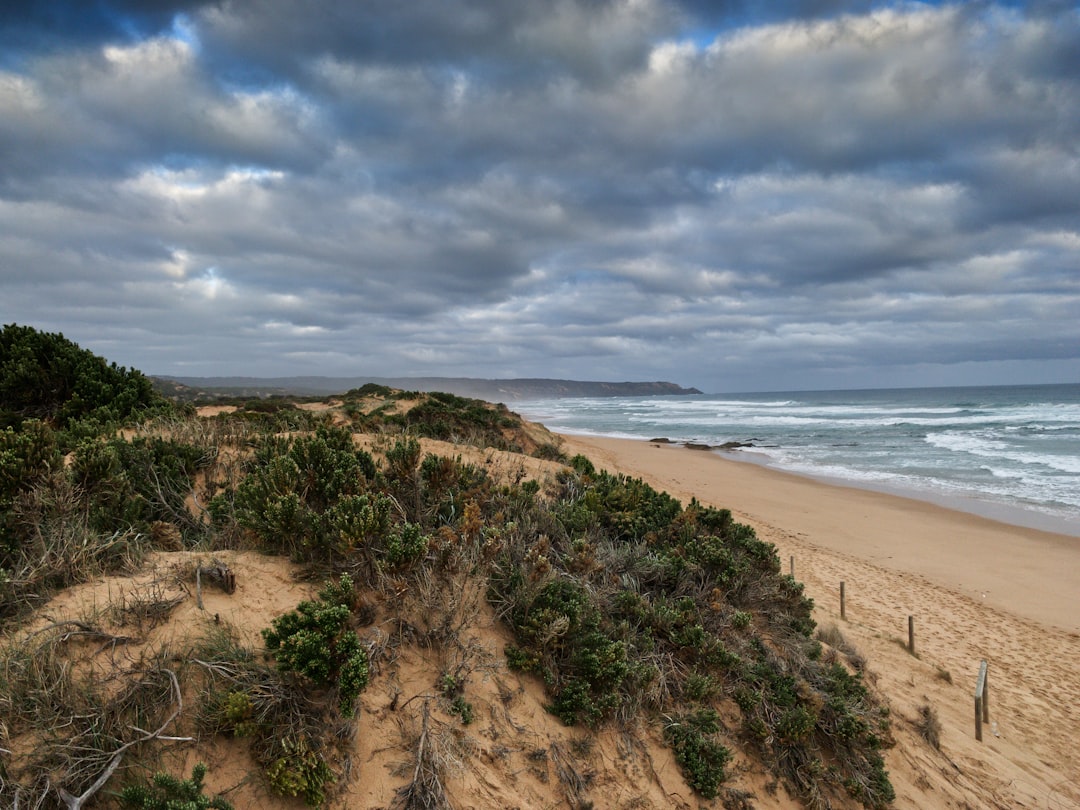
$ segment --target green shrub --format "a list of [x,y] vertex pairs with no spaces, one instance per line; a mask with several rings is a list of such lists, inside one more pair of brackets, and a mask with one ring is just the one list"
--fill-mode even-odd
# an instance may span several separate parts
[[399,568],[418,559],[426,550],[430,541],[430,537],[421,533],[421,527],[415,524],[405,523],[400,530],[389,535],[386,539],[386,559],[390,568]]
[[46,424],[38,420],[28,419],[23,422],[20,431],[9,427],[0,430],[0,568],[14,566],[19,555],[19,548],[22,542],[13,524],[11,512],[16,496],[27,491],[48,476],[49,472],[62,468],[62,457],[59,451],[55,432]]
[[347,625],[351,616],[350,595],[353,589],[351,579],[345,574],[338,584],[329,583],[320,593],[318,600],[301,602],[296,609],[275,619],[271,627],[262,631],[267,648],[274,654],[280,669],[298,674],[325,688],[337,684],[340,711],[345,716],[352,716],[357,698],[369,681],[368,656],[355,632]]
[[470,725],[475,718],[474,707],[464,696],[465,679],[448,674],[441,679],[441,690],[443,697],[449,701],[448,711],[459,717],[463,725]]
[[0,329],[0,427],[9,426],[17,428],[27,419],[40,419],[65,432],[83,421],[90,427],[86,435],[99,435],[106,425],[119,423],[154,409],[169,409],[169,404],[154,391],[150,380],[138,371],[126,369],[82,349],[59,333],[40,332],[31,327],[9,324]]
[[248,737],[253,736],[259,731],[258,724],[254,719],[254,705],[250,695],[245,691],[233,689],[226,694],[216,712],[222,728],[231,731],[235,737]]
[[601,614],[580,584],[568,579],[557,579],[548,583],[527,606],[514,612],[514,625],[523,648],[508,646],[506,650],[510,667],[520,669],[540,669],[553,694],[549,710],[570,726],[582,721],[593,725],[623,701],[622,687],[630,672],[626,645],[603,631]]
[[306,737],[287,737],[280,741],[281,755],[272,761],[266,771],[272,789],[280,795],[302,796],[306,804],[313,807],[320,807],[326,801],[326,788],[337,780],[326,762]]
[[[255,469],[239,484],[233,500],[233,512],[239,525],[253,532],[267,549],[290,555],[294,560],[332,564],[373,539],[380,537],[388,529],[391,503],[384,495],[367,493],[368,481],[375,476],[375,465],[369,453],[353,448],[351,434],[341,429],[321,428],[314,435],[281,441],[274,439],[264,442],[257,452]],[[219,496],[211,506],[218,522],[227,521],[230,512],[225,496]]]
[[92,525],[99,531],[109,532],[131,528],[146,532],[154,520],[178,524],[191,535],[200,528],[187,509],[186,500],[192,492],[196,474],[206,463],[202,448],[154,437],[126,440],[116,438],[103,442],[96,439],[85,440],[75,449],[70,469],[73,481],[87,498]]
[[203,782],[207,769],[205,764],[199,763],[194,766],[191,779],[184,780],[166,773],[156,773],[149,785],[130,785],[124,788],[119,795],[121,807],[133,810],[232,810],[232,805],[219,796],[211,798],[203,795]]
[[731,757],[730,751],[714,738],[720,727],[718,714],[712,709],[701,709],[695,712],[676,717],[664,730],[665,738],[672,749],[688,785],[706,799],[712,799],[717,796],[719,786],[726,778],[725,768]]

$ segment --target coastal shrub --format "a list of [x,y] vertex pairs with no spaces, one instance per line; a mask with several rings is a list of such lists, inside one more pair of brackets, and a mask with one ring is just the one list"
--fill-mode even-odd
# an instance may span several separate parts
[[[888,738],[887,717],[878,714],[860,678],[821,660],[821,644],[809,638],[815,626],[802,584],[783,574],[775,546],[759,539],[752,528],[735,522],[730,512],[691,502],[687,508],[639,480],[599,471],[583,456],[558,475],[550,500],[534,502],[535,513],[518,517],[536,533],[495,559],[489,577],[489,599],[514,627],[516,642],[505,649],[508,666],[542,676],[550,697],[549,708],[568,723],[596,723],[614,714],[649,707],[663,711],[696,703],[710,712],[709,702],[730,694],[741,711],[745,735],[798,796],[810,803],[841,785],[868,807],[877,807],[891,789],[878,752]],[[717,790],[725,758],[708,722],[681,721],[664,737],[687,765],[687,778],[703,794]]]
[[520,604],[513,614],[512,622],[521,646],[509,646],[506,651],[509,665],[514,669],[539,671],[551,688],[552,696],[548,709],[568,725],[584,722],[594,725],[624,700],[621,689],[630,672],[626,645],[603,631],[601,614],[584,589],[571,579],[556,579],[547,583],[528,604]]
[[[587,472],[592,465],[571,459],[571,463],[578,474],[578,478],[561,478],[564,499],[568,497],[589,512],[598,525],[614,540],[632,541],[656,537],[666,530],[682,508],[679,502],[666,493],[660,493],[640,480],[604,472]],[[574,497],[574,492],[580,492],[580,496]]]
[[491,405],[480,400],[466,398],[443,392],[431,392],[406,413],[399,416],[402,426],[412,434],[439,440],[464,442],[506,450],[521,450],[507,441],[503,434],[504,429],[515,426],[517,422],[504,405]]
[[[354,722],[342,716],[337,700],[328,703],[324,696],[311,690],[312,680],[281,667],[267,666],[262,656],[242,645],[235,630],[225,623],[208,625],[206,634],[189,653],[206,673],[198,712],[201,729],[209,733],[223,733],[245,740],[274,794],[300,797],[311,806],[324,805],[329,789],[340,778],[335,766],[343,755],[342,742],[349,738]],[[355,610],[360,599],[347,578],[326,583],[319,599]]]
[[448,713],[458,716],[463,725],[469,725],[475,720],[475,712],[473,706],[464,696],[465,681],[464,677],[457,677],[447,673],[440,681],[440,690],[442,695],[448,702]]
[[265,770],[271,787],[279,795],[301,797],[308,806],[321,807],[326,800],[328,787],[336,782],[336,777],[328,764],[318,751],[312,739],[306,736],[286,736],[280,742],[281,755],[272,761]]
[[191,540],[204,528],[188,510],[186,503],[192,492],[196,474],[208,464],[204,451],[199,447],[156,437],[127,440],[117,438],[104,442],[92,439],[80,443],[72,457],[70,472],[74,483],[84,493],[90,509],[91,524],[99,531],[106,532],[128,529],[148,532],[152,523],[159,521],[175,524]]
[[108,572],[125,569],[134,570],[147,546],[149,537],[131,528],[102,533],[91,518],[91,507],[84,495],[72,482],[66,470],[56,470],[16,496],[4,517],[3,541],[0,545],[0,621],[18,616],[33,606],[49,598],[55,590],[89,580]]
[[368,493],[369,480],[375,477],[375,463],[368,452],[353,448],[351,435],[345,430],[323,427],[313,435],[280,440],[275,438],[265,440],[257,450],[253,469],[240,483],[235,492],[218,495],[210,508],[219,524],[234,516],[238,524],[252,532],[264,547],[288,555],[295,560],[331,564],[339,562],[356,547],[385,532],[389,526],[390,503],[384,496]]
[[731,758],[730,751],[715,738],[720,728],[719,718],[714,709],[705,708],[675,717],[664,729],[664,735],[689,786],[706,799],[714,799],[718,794],[719,787],[726,779],[725,768]]
[[21,542],[12,522],[12,509],[17,495],[29,490],[47,477],[53,471],[62,468],[62,456],[59,450],[55,432],[45,423],[35,419],[28,419],[23,422],[19,430],[9,427],[0,430],[0,569],[11,569],[20,555],[19,549]]
[[[463,518],[465,505],[469,502],[486,505],[492,502],[494,483],[484,468],[475,464],[463,462],[460,456],[453,458],[428,453],[424,458],[419,467],[420,484],[422,491],[422,508],[419,518],[426,527],[455,523]],[[520,487],[515,487],[515,492],[506,494],[510,496],[522,494]]]
[[538,445],[532,454],[533,457],[543,460],[556,461],[566,463],[568,458],[557,442],[546,442]]
[[148,785],[128,785],[120,792],[119,797],[121,807],[132,810],[232,810],[232,805],[220,796],[208,797],[203,793],[203,783],[207,770],[205,763],[199,763],[194,766],[191,779],[184,779],[162,772],[156,774]]
[[[80,347],[59,333],[48,333],[12,323],[0,328],[0,427],[19,428],[25,419],[38,419],[63,432],[71,430],[81,421],[90,427],[75,431],[75,435],[90,435],[100,433],[106,425],[117,424],[154,410],[167,410],[172,406],[154,391],[150,380],[138,371],[118,366]],[[67,450],[67,439],[60,442]]]
[[359,388],[351,389],[342,396],[347,399],[357,399],[371,397],[389,397],[394,392],[391,388],[385,385],[369,382]]
[[352,717],[358,694],[368,685],[369,667],[367,654],[349,623],[355,601],[352,580],[344,574],[338,583],[327,583],[316,600],[301,602],[296,609],[279,617],[272,622],[272,627],[262,632],[268,650],[273,653],[280,669],[295,673],[322,687],[337,686],[338,706],[343,716]]

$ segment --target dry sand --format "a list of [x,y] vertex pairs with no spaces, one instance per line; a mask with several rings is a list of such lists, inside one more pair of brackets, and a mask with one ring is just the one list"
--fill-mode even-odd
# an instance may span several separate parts
[[[941,753],[898,735],[898,744],[886,757],[898,793],[896,807],[989,807],[1080,808],[1080,539],[1017,527],[893,495],[832,485],[706,452],[642,441],[564,436],[564,451],[585,454],[600,467],[638,477],[686,502],[694,495],[705,504],[726,508],[777,547],[785,573],[795,557],[795,574],[815,601],[818,625],[834,624],[868,657],[871,676],[890,701],[897,730],[912,727],[922,704],[938,711],[943,727]],[[974,740],[974,685],[981,659],[988,660],[992,727],[985,730],[983,744]],[[914,617],[917,659],[906,651],[909,615]],[[846,621],[839,618],[839,582],[845,581]]]

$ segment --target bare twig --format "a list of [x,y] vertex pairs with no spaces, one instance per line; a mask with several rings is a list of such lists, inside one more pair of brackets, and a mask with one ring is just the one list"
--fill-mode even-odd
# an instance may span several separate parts
[[439,770],[429,736],[429,702],[425,700],[422,710],[421,731],[416,750],[416,762],[410,783],[399,789],[394,806],[399,810],[448,810],[450,805],[441,781]]
[[141,732],[143,736],[122,745],[114,753],[105,769],[95,782],[80,796],[74,796],[68,792],[61,786],[55,786],[59,796],[69,810],[81,810],[83,804],[102,788],[116,770],[128,749],[137,744],[160,738],[165,739],[164,732],[175,720],[182,711],[183,705],[181,690],[175,673],[170,670],[163,670],[170,678],[176,701],[176,709],[155,732]]

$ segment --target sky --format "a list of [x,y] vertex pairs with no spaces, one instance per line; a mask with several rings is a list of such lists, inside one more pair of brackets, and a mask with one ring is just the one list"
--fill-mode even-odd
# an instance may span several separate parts
[[1080,5],[1073,3],[671,0],[220,0],[6,0],[0,9],[0,320],[58,332],[116,363],[161,375],[550,377],[590,380],[665,380],[716,392],[1080,381]]

